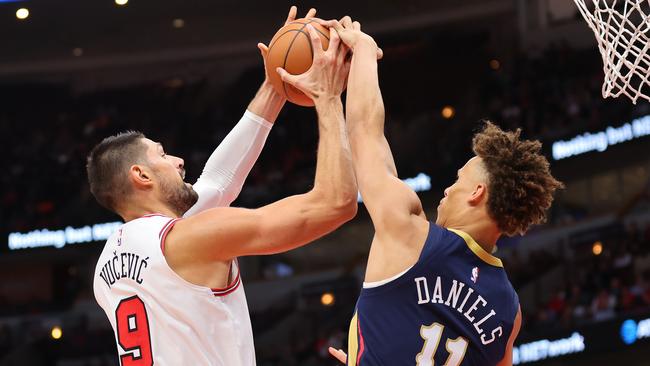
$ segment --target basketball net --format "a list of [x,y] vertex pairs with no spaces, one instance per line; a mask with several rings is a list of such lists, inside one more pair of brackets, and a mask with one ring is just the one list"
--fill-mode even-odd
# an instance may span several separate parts
[[650,101],[650,37],[650,0],[574,0],[583,16],[595,34],[602,57],[605,77],[602,88],[603,97],[618,97],[623,94],[629,97],[635,105],[639,97]]

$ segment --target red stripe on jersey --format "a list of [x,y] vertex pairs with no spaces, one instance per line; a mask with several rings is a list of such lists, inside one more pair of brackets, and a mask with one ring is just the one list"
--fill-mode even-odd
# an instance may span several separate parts
[[359,342],[359,349],[357,357],[357,365],[360,365],[361,358],[363,354],[364,350],[364,340],[360,323],[360,319],[357,319],[357,323]]
[[220,288],[213,288],[212,290],[214,295],[217,296],[224,296],[229,294],[236,290],[239,286],[241,282],[239,265],[236,259],[235,260],[237,270],[237,274],[234,280],[227,287],[219,289]]
[[233,284],[233,286],[224,292],[218,292],[220,293],[214,292],[213,291],[213,295],[216,296],[225,296],[235,291],[239,286],[241,282],[241,280],[238,276],[236,281],[237,282]]
[[178,219],[172,219],[167,222],[168,223],[164,225],[159,234],[161,250],[164,256],[165,242],[166,237],[170,230],[174,225],[177,221],[182,220],[177,218]]

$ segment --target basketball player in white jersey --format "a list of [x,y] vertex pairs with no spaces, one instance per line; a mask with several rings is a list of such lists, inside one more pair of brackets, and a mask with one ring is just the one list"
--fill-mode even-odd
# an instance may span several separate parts
[[[252,366],[255,362],[252,330],[237,260],[238,256],[284,252],[305,244],[335,229],[355,215],[357,190],[346,133],[341,98],[349,69],[349,62],[345,62],[348,49],[340,43],[335,31],[331,33],[328,51],[321,50],[319,37],[313,27],[307,26],[315,53],[312,69],[299,76],[290,76],[283,69],[278,70],[284,80],[306,93],[315,101],[320,135],[314,186],[308,193],[289,197],[256,210],[226,207],[211,208],[184,218],[200,198],[190,184],[184,182],[183,159],[165,154],[163,146],[133,131],[107,138],[94,148],[88,159],[88,174],[91,191],[99,203],[120,215],[126,223],[108,239],[95,270],[94,290],[97,301],[106,313],[115,332],[121,365],[191,365]],[[195,211],[211,206],[233,200],[228,198],[204,204]],[[243,153],[229,158],[238,160],[247,154]]]

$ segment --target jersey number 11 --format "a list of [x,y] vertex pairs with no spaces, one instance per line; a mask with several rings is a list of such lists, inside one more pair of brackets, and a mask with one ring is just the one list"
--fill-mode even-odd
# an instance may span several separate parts
[[[416,366],[434,366],[434,362],[433,358],[441,340],[444,326],[438,323],[434,323],[429,326],[421,326],[420,333],[421,336],[425,341],[422,351],[416,356]],[[443,366],[458,366],[464,358],[467,349],[468,343],[466,339],[460,336],[453,340],[447,339],[446,342],[445,347],[449,354],[448,358]]]

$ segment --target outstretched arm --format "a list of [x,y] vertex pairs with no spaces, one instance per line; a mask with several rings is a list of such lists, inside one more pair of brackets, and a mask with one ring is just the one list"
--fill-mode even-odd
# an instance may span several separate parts
[[392,154],[384,133],[384,106],[379,85],[377,63],[378,48],[374,40],[360,30],[361,26],[357,21],[353,23],[349,17],[344,17],[341,22],[331,21],[323,23],[336,29],[345,43],[354,50],[348,84],[346,104],[347,111],[346,116],[355,172],[362,197],[371,217],[378,235],[382,235],[384,231],[399,231],[401,225],[413,215],[423,215],[421,202],[415,193],[399,179]]
[[[270,83],[267,75],[260,88],[251,102],[242,118],[210,156],[200,177],[194,185],[194,190],[199,194],[199,199],[196,204],[185,213],[183,217],[188,217],[210,208],[228,206],[238,197],[245,181],[262,150],[272,127],[287,100],[284,96],[276,92]],[[285,24],[296,20],[297,8],[293,5],[288,14]],[[268,49],[264,44],[259,43],[258,47],[265,63]],[[315,16],[316,10],[311,8],[306,15],[307,19]]]
[[357,208],[356,201],[357,187],[352,167],[352,162],[340,97],[350,67],[345,62],[346,49],[338,44],[338,38],[334,31],[330,36],[330,47],[327,52],[320,49],[320,39],[313,27],[307,26],[315,52],[313,67],[306,73],[298,76],[289,75],[283,70],[279,70],[284,81],[292,84],[314,99],[319,123],[319,141],[314,188],[307,193],[290,197],[258,209],[215,208],[177,222],[166,239],[165,255],[173,258],[175,267],[199,262],[228,260],[243,255],[279,253],[303,245],[333,230],[354,216]]
[[248,109],[242,118],[210,156],[201,175],[193,187],[199,196],[198,202],[185,213],[183,217],[188,217],[210,208],[228,206],[237,198],[250,171],[259,157],[271,129],[272,124]]

